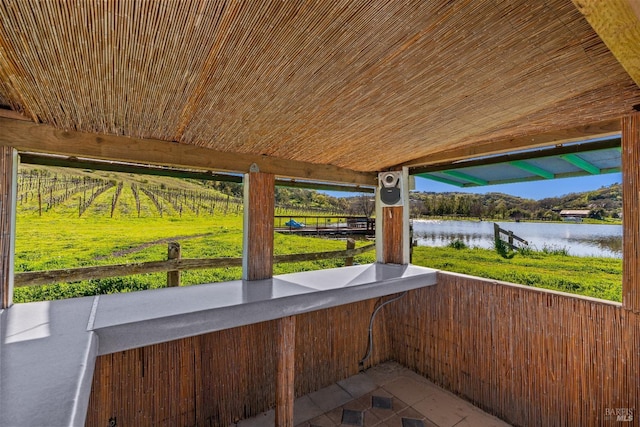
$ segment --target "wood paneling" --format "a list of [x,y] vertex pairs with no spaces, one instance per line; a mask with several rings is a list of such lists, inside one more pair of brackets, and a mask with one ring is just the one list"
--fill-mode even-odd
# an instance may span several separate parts
[[273,271],[274,227],[275,191],[275,175],[259,172],[252,172],[245,175],[245,198],[243,250],[243,278],[247,280],[258,280],[272,277]]
[[[406,162],[403,166],[412,166],[412,173],[414,173],[413,167],[444,163],[450,164],[450,162],[494,154],[506,153],[525,148],[545,147],[577,141],[582,141],[592,138],[611,136],[617,135],[620,130],[620,119],[614,119],[605,121],[587,124],[565,129],[561,129],[522,136],[482,141],[463,147],[451,148]],[[420,168],[416,167],[414,172],[420,172]]]
[[261,171],[287,177],[371,186],[375,185],[376,178],[375,174],[359,172],[339,167],[280,159],[267,156],[216,151],[208,148],[153,139],[132,138],[115,135],[95,134],[72,131],[64,131],[50,126],[9,119],[0,117],[0,145],[14,146],[17,150],[64,155],[72,157],[85,157],[108,160],[158,165],[207,171],[212,170],[244,173],[249,171],[251,164],[257,164]]
[[[365,368],[392,358],[514,425],[540,426],[557,425],[616,425],[616,410],[633,409],[636,417],[640,402],[640,316],[614,303],[447,273],[440,273],[437,285],[413,291],[380,310],[374,324],[374,345],[372,355]],[[225,426],[237,419],[250,417],[275,406],[277,366],[278,321],[271,321],[99,357],[95,372],[87,420],[87,426],[105,426],[112,417],[121,425],[200,425]],[[370,300],[295,316],[295,396],[304,395],[357,373],[359,362],[366,352],[368,321],[379,300]]]
[[[267,156],[274,161],[293,161],[336,166],[363,171],[377,171],[451,150],[461,153],[483,144],[478,156],[494,149],[484,143],[519,138],[528,148],[527,137],[620,117],[640,102],[640,91],[574,4],[566,0],[456,1],[437,0],[413,3],[383,0],[349,2],[330,0],[305,3],[264,0],[257,2],[234,2],[223,0],[125,2],[118,0],[91,2],[84,0],[15,0],[0,2],[0,103],[59,129],[131,137],[132,154],[155,158],[154,144],[139,144],[135,137],[177,142],[190,148],[207,147],[227,159],[244,154]],[[582,0],[576,3],[612,10],[625,1]],[[625,42],[628,27],[602,19]],[[629,59],[637,59],[635,38],[628,38]],[[217,164],[216,156],[203,155],[199,161]],[[105,156],[113,141],[104,137]]]
[[395,206],[393,207],[386,207],[382,209],[384,219],[383,220],[383,262],[386,263],[403,264],[403,206]]
[[275,427],[294,427],[295,367],[295,331],[296,319],[293,315],[277,320],[277,369],[275,381],[276,385],[276,390]]
[[640,112],[626,117],[622,118],[622,161],[623,185],[623,306],[640,314],[640,184]]
[[410,292],[408,296],[391,305],[388,318],[394,358],[401,363],[514,425],[538,426],[561,425],[616,425],[616,417],[610,420],[607,410],[619,408],[634,408],[636,419],[640,399],[640,317],[621,308],[619,304],[543,291],[521,286],[504,284],[454,274],[440,273],[437,285]]
[[14,265],[15,229],[15,193],[17,166],[17,151],[11,147],[5,146],[0,146],[0,308],[4,308],[8,307],[12,304]]
[[[237,420],[251,417],[275,406],[278,340],[278,321],[271,321],[102,356],[97,360],[86,422],[86,426],[105,427],[112,418],[121,426],[226,426]],[[295,316],[295,396],[301,396],[358,373],[359,362],[366,352],[369,320],[378,300],[368,300],[338,307]],[[386,318],[391,303],[378,312],[374,326],[374,348],[366,367],[391,358]]]
[[640,85],[640,7],[637,0],[611,0],[607,1],[595,0],[573,0],[574,5],[584,15],[586,19],[618,61],[639,87]]

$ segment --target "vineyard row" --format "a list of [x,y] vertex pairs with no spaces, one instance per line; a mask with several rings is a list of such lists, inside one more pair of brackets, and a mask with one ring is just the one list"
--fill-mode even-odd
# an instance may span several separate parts
[[[18,174],[18,192],[17,196],[18,206],[35,206],[40,216],[45,212],[62,205],[74,196],[78,199],[77,212],[80,217],[107,191],[115,188],[110,203],[109,215],[113,218],[124,188],[124,183],[100,178],[78,177],[64,177],[60,178],[33,174]],[[136,216],[141,217],[143,203],[140,198],[146,198],[160,217],[164,215],[181,215],[188,212],[197,215],[213,215],[217,213],[238,215],[242,213],[243,202],[241,198],[211,192],[169,188],[163,185],[141,185],[132,182],[129,187],[135,201]],[[342,212],[334,212],[291,204],[276,204],[276,215],[309,213],[342,214]]]

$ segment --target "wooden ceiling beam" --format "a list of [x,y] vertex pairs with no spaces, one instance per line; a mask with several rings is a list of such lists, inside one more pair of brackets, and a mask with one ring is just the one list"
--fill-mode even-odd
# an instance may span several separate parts
[[131,138],[122,136],[87,133],[61,130],[50,126],[15,120],[0,117],[0,145],[13,147],[21,151],[55,154],[115,161],[176,167],[213,171],[248,173],[254,163],[261,171],[281,177],[327,182],[345,183],[364,186],[376,186],[377,175],[373,173],[361,172],[329,165],[317,164],[259,155],[224,152],[187,144],[150,139]]
[[619,135],[621,127],[619,119],[615,119],[567,129],[551,131],[534,135],[480,142],[459,147],[435,152],[429,155],[419,157],[398,166],[406,166],[412,168],[437,164],[441,164],[490,155],[506,153],[519,150],[557,145],[589,139]]
[[640,85],[640,7],[636,0],[573,0],[574,4],[625,70],[639,87]]
[[32,119],[19,112],[13,110],[2,108],[0,108],[0,117],[1,117],[18,120],[27,121],[32,122]]

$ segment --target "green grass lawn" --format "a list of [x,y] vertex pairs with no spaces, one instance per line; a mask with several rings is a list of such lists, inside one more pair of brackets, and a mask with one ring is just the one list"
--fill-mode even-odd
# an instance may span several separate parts
[[[130,218],[100,218],[95,216],[62,218],[54,215],[40,217],[32,216],[18,216],[15,264],[15,272],[61,269],[95,265],[106,265],[148,261],[167,260],[167,243],[148,244],[161,240],[169,239],[180,242],[182,258],[242,257],[242,217],[237,215],[201,216]],[[166,273],[154,273],[141,275],[85,281],[71,284],[59,284],[14,288],[14,302],[25,302],[158,288],[166,286]],[[346,241],[306,237],[276,234],[274,240],[275,255],[345,250]],[[182,285],[189,285],[241,279],[241,268],[222,268],[209,270],[182,271],[181,279]],[[290,264],[279,264],[274,267],[274,274],[338,267],[344,265],[344,259],[330,259]],[[373,262],[375,258],[373,251],[356,257],[355,262],[362,263]],[[363,241],[356,244],[360,246],[370,243]]]
[[415,247],[413,254],[413,264],[503,281],[561,291],[615,301],[622,301],[622,260],[613,258],[578,257],[529,251],[523,254],[517,253],[513,258],[507,259],[502,257],[494,250],[471,248],[456,249],[451,247]]

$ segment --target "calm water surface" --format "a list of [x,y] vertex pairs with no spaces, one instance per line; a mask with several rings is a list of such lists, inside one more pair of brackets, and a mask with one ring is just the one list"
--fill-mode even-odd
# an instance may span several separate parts
[[[622,225],[583,224],[575,223],[495,222],[503,229],[513,231],[515,235],[527,240],[533,249],[540,250],[544,248],[557,249],[566,249],[572,256],[622,257]],[[418,246],[446,246],[452,241],[458,239],[464,242],[467,246],[491,249],[494,247],[494,221],[458,221],[436,220],[413,220],[414,239],[418,241]]]

